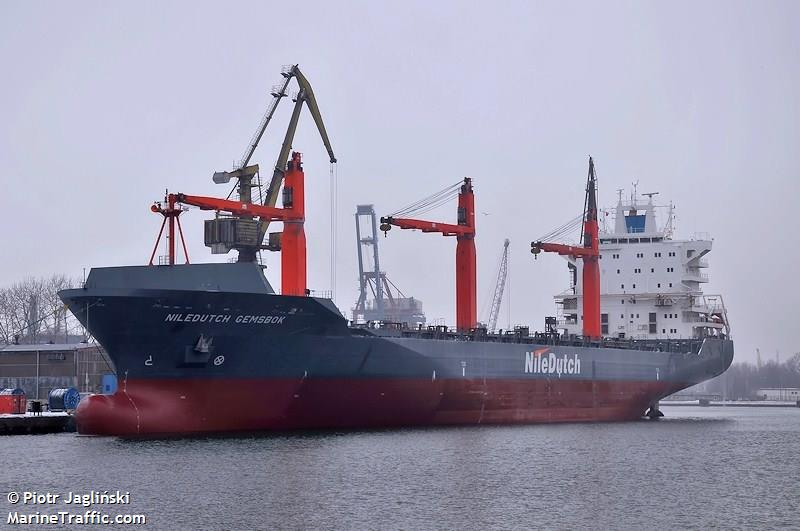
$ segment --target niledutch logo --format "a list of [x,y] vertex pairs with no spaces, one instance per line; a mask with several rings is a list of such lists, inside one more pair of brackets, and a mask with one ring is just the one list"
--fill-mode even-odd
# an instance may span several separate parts
[[549,348],[545,348],[525,353],[525,359],[524,372],[531,374],[557,374],[560,378],[562,374],[573,375],[580,374],[581,370],[581,361],[579,355],[575,354],[571,357],[565,354],[560,356],[551,352],[548,354]]

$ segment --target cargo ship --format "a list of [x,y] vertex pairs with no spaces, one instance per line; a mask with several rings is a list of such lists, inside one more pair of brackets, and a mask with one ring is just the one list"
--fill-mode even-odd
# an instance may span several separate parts
[[[119,384],[114,395],[92,395],[81,401],[75,416],[79,433],[133,438],[314,429],[351,429],[414,426],[620,421],[659,416],[659,399],[725,372],[733,359],[733,342],[722,331],[686,338],[651,337],[635,338],[603,335],[600,301],[600,256],[595,173],[591,159],[579,246],[535,240],[531,252],[555,252],[583,262],[582,333],[566,333],[552,326],[540,334],[519,326],[511,333],[494,333],[479,326],[476,319],[475,196],[470,178],[453,188],[458,197],[457,224],[440,223],[393,215],[381,218],[381,229],[413,229],[456,237],[456,328],[383,322],[360,324],[347,321],[330,298],[312,296],[306,284],[305,193],[302,155],[289,152],[300,109],[306,103],[314,117],[333,164],[335,160],[310,87],[295,64],[284,71],[285,83],[273,91],[275,99],[244,159],[235,171],[215,173],[214,182],[237,181],[238,201],[174,193],[152,207],[167,228],[168,256],[162,265],[154,265],[155,248],[147,266],[93,268],[81,288],[62,291],[60,297],[113,360]],[[258,167],[247,163],[289,82],[294,77],[300,86],[292,119],[270,183],[260,201],[252,192],[259,188]],[[215,252],[239,251],[236,263],[178,264],[177,242],[182,240],[182,204],[215,211],[215,218],[205,221],[205,243]],[[281,289],[277,294],[256,257],[264,249],[281,252]],[[269,223],[283,223],[283,232],[269,234],[269,244],[263,243]],[[275,207],[282,186],[282,208]]]

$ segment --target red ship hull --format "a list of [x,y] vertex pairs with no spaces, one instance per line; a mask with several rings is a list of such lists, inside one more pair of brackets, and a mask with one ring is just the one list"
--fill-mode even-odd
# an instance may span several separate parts
[[625,421],[640,418],[654,401],[687,386],[677,382],[598,381],[584,380],[518,380],[322,379],[318,380],[278,379],[261,380],[187,379],[170,380],[158,379],[122,382],[122,386],[114,395],[91,395],[81,402],[76,414],[77,427],[80,434],[131,437],[175,436],[225,432],[250,432],[310,429],[341,429],[413,426]]

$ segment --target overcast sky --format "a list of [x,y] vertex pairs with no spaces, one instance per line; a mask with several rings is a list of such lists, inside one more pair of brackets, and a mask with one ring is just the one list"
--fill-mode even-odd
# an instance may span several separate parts
[[[4,227],[0,282],[4,286],[26,277],[64,273],[80,278],[84,267],[146,263],[162,219],[148,209],[165,191],[224,196],[229,189],[211,183],[212,172],[229,168],[241,156],[266,107],[283,64],[298,63],[313,85],[339,164],[336,303],[348,313],[358,294],[353,214],[357,203],[374,203],[383,215],[470,175],[475,181],[477,219],[479,309],[491,295],[503,238],[511,238],[511,323],[543,327],[544,316],[556,312],[552,296],[568,286],[567,265],[555,255],[532,260],[528,243],[581,212],[588,154],[596,158],[601,205],[614,206],[617,188],[660,192],[659,199],[677,204],[677,238],[708,231],[714,238],[706,292],[725,296],[739,360],[754,360],[757,346],[765,359],[800,351],[796,332],[798,296],[800,169],[800,2],[296,2],[0,2],[0,170]],[[428,318],[454,322],[454,241],[437,235],[395,230],[381,244],[382,265],[401,290],[423,300]],[[329,164],[309,114],[304,114],[294,145],[305,157],[310,288],[330,290]],[[291,109],[284,101],[253,160],[267,170],[274,162]],[[210,215],[194,209],[182,217],[193,262],[227,259],[210,255],[202,243],[202,221]],[[279,287],[279,256],[267,257],[271,282]],[[429,214],[443,221],[455,221],[454,205]],[[510,322],[504,309],[499,322]]]

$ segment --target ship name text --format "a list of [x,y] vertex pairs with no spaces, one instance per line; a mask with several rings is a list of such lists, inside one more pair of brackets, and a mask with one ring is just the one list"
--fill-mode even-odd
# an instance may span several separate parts
[[576,354],[569,356],[565,354],[560,356],[552,352],[547,353],[550,349],[547,348],[525,353],[524,373],[531,374],[557,374],[560,378],[562,374],[573,375],[579,375],[581,372],[581,363],[580,356]]
[[239,324],[254,324],[277,325],[282,325],[287,316],[263,315],[241,315],[233,316],[229,314],[207,314],[185,313],[171,313],[166,315],[164,322],[201,323],[226,323],[233,322]]

